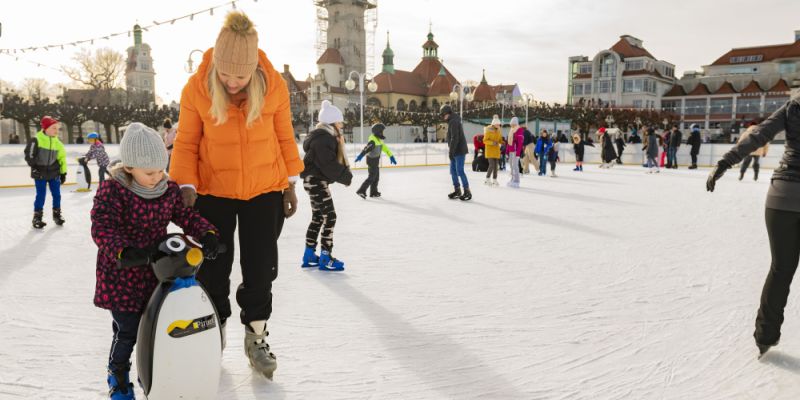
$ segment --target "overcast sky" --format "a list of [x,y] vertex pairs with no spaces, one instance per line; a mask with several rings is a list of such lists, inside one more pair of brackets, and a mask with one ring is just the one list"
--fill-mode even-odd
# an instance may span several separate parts
[[[459,80],[479,80],[484,67],[490,84],[518,83],[523,91],[533,93],[538,100],[563,103],[566,98],[567,76],[567,58],[576,55],[594,56],[598,51],[611,47],[624,33],[643,39],[646,48],[656,57],[675,64],[678,77],[686,70],[698,70],[732,48],[793,42],[794,30],[800,30],[800,0],[674,0],[670,1],[594,0],[496,0],[490,2],[451,0],[379,0],[375,70],[380,71],[380,54],[385,46],[386,30],[390,31],[396,69],[411,70],[419,61],[430,21],[444,62]],[[144,0],[130,1],[99,1],[27,0],[2,3],[0,48],[16,48],[77,41],[130,29],[137,21],[143,25],[183,15],[223,3],[215,0],[169,1]],[[288,63],[296,78],[301,79],[316,71],[314,0],[242,0],[239,7],[247,12],[258,27],[260,44],[277,69]],[[228,6],[216,11],[214,17],[207,14],[152,29],[144,34],[144,41],[152,46],[156,73],[156,92],[166,101],[177,99],[189,75],[183,69],[190,50],[212,48]],[[44,78],[51,82],[68,82],[61,72],[32,64],[39,63],[54,67],[70,63],[76,47],[20,55],[19,61],[0,54],[0,79],[18,84],[26,77]],[[134,40],[124,36],[95,42],[95,46],[108,46],[122,53]]]

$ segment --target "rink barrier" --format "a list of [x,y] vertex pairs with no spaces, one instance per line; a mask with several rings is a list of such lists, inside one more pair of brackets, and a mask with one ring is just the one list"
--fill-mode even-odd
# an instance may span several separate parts
[[[441,166],[449,165],[448,147],[446,143],[388,143],[398,163],[398,166],[390,166],[388,157],[381,157],[381,166],[387,168]],[[24,145],[10,145],[2,144],[0,148],[0,188],[27,187],[33,186],[29,176],[29,170],[23,158]],[[702,167],[712,167],[733,145],[727,144],[703,144],[698,155],[698,165]],[[68,185],[74,177],[74,172],[78,165],[77,158],[82,156],[88,151],[89,145],[65,145],[68,167]],[[640,165],[645,163],[645,155],[641,150],[641,144],[628,144],[623,154],[622,160],[625,165]],[[784,148],[783,144],[770,145],[769,154],[761,160],[762,168],[769,169],[777,167],[782,156]],[[354,170],[366,169],[365,159],[358,163],[351,162],[365,145],[346,143],[345,150]],[[561,142],[559,152],[560,163],[574,163],[575,159],[572,144]],[[584,163],[589,164],[600,164],[600,151],[599,144],[595,144],[596,147],[585,147]],[[689,146],[683,144],[678,151],[678,166],[686,166],[690,164]],[[110,159],[118,159],[119,145],[108,143],[105,147]],[[471,169],[473,147],[470,142],[466,163],[466,169]],[[91,169],[96,172],[96,164],[90,162]],[[302,147],[298,144],[298,149],[302,157]]]

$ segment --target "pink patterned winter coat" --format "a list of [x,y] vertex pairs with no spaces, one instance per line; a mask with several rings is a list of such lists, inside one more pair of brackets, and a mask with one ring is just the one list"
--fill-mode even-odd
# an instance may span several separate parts
[[186,234],[198,238],[210,231],[216,232],[216,228],[202,217],[193,209],[184,207],[178,185],[169,181],[166,193],[156,199],[145,199],[135,194],[114,179],[110,179],[101,184],[94,199],[94,205],[91,211],[91,234],[98,247],[94,304],[98,307],[122,312],[142,312],[158,282],[150,266],[139,266],[122,270],[117,267],[118,254],[126,247],[136,247],[143,248],[155,244],[167,234],[167,226],[171,221],[182,228]]

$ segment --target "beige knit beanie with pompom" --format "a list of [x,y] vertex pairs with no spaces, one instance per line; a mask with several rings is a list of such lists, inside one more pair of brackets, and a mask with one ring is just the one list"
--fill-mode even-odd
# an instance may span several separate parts
[[225,22],[218,36],[214,49],[213,58],[216,69],[220,72],[235,76],[249,76],[258,67],[258,35],[251,20],[242,12],[230,12],[226,17]]

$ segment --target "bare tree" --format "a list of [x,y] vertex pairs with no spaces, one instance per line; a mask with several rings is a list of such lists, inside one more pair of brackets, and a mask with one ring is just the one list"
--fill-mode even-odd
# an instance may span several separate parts
[[40,99],[50,99],[53,95],[53,90],[56,89],[44,79],[40,78],[25,78],[20,86],[20,91],[23,98],[27,100]]
[[92,53],[88,49],[83,49],[72,58],[78,65],[77,67],[61,66],[62,71],[72,80],[89,88],[97,90],[109,90],[121,87],[125,68],[124,58],[122,54],[115,51],[109,48],[101,48]]

